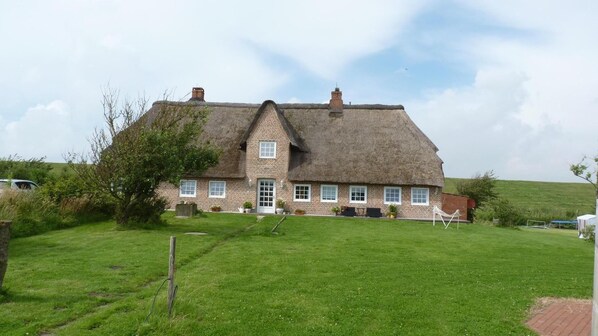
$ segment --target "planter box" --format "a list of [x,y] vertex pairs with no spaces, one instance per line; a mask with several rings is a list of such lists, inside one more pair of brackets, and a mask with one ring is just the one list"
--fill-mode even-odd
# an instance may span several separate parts
[[197,204],[193,203],[191,204],[177,204],[175,208],[175,215],[178,217],[192,217],[197,211]]

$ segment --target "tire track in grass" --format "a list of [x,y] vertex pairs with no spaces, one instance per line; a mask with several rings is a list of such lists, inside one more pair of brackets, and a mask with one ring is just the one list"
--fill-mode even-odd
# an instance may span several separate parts
[[[142,291],[158,285],[166,279],[161,275],[153,278],[135,287],[137,290],[126,292],[112,294],[119,297],[117,299],[99,302],[94,306],[90,307],[88,311],[73,318],[68,319],[62,322],[37,331],[40,336],[53,336],[55,333],[67,328],[75,323],[103,312],[108,309],[112,308],[113,305],[124,301],[131,298]],[[209,254],[219,247],[224,245],[229,241],[240,236],[255,227],[258,223],[254,222],[240,229],[236,230],[224,235],[221,239],[218,239],[205,247],[190,255],[178,261],[175,269],[179,270],[186,266],[190,263],[199,259]],[[147,297],[154,297],[153,293]],[[139,300],[147,298],[142,296]],[[118,310],[118,307],[113,308]]]

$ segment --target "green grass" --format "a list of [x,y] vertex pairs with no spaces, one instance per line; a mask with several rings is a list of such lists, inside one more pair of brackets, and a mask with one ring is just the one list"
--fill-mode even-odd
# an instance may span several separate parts
[[[557,219],[560,217],[561,219],[572,218],[578,215],[590,213],[595,213],[595,197],[594,190],[591,184],[587,183],[571,183],[549,182],[497,180],[496,186],[496,190],[500,197],[507,199],[519,208],[525,210],[528,214],[540,217],[547,214]],[[456,193],[456,183],[461,179],[453,178],[446,178],[444,192]]]
[[[170,225],[158,230],[116,230],[111,222],[79,227],[11,241],[9,268],[5,280],[6,294],[0,297],[0,335],[17,335],[47,333],[55,335],[97,334],[184,335],[323,335],[523,335],[534,334],[523,326],[528,310],[536,298],[544,296],[590,298],[592,291],[592,245],[576,238],[574,232],[554,230],[512,230],[479,225],[461,225],[459,230],[451,226],[448,230],[423,222],[312,217],[289,217],[280,227],[280,235],[268,234],[280,217],[270,216],[255,225],[255,215],[212,214],[200,219],[175,219],[167,213]],[[167,274],[169,238],[172,234],[177,236],[177,295],[174,317],[169,321],[166,311],[165,288],[161,290],[149,322],[144,322],[154,294]],[[208,232],[207,236],[183,235],[187,231]]]

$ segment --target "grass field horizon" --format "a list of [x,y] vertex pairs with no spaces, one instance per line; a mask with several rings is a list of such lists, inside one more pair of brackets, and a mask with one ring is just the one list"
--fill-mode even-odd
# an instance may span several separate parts
[[[115,230],[114,221],[92,224],[11,241],[9,268],[5,279],[6,293],[0,296],[0,333],[8,335],[38,334],[65,335],[93,334],[186,335],[190,334],[331,335],[373,334],[428,335],[515,335],[534,334],[523,325],[529,309],[539,296],[588,298],[592,295],[593,245],[576,238],[575,232],[558,230],[516,230],[473,224],[445,229],[427,222],[329,217],[291,216],[280,227],[280,235],[271,235],[270,230],[281,217],[269,216],[257,224],[255,215],[229,214],[207,214],[202,218],[178,219],[168,212],[164,217],[170,225],[154,230]],[[173,319],[167,318],[165,289],[159,293],[153,314],[145,321],[155,292],[166,277],[168,260],[168,237],[177,236],[177,282],[179,286]],[[184,235],[190,231],[207,232],[206,236]]]

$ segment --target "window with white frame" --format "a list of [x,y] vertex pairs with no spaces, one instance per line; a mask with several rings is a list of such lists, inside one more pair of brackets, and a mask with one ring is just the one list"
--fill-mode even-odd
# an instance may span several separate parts
[[384,187],[384,204],[401,204],[401,196],[402,188],[400,187]]
[[429,189],[427,188],[412,188],[411,191],[411,203],[414,205],[429,205]]
[[179,196],[182,197],[196,197],[197,181],[195,180],[182,180],[180,181],[180,185],[179,192],[180,190]]
[[226,194],[226,182],[224,181],[210,181],[209,184],[209,197],[212,198],[225,198]]
[[274,141],[260,141],[259,144],[259,158],[276,158],[276,142]]
[[365,186],[350,186],[350,203],[367,203],[367,187]]
[[303,202],[309,202],[311,199],[311,185],[307,184],[298,184],[294,186],[294,201]]
[[321,185],[321,189],[320,194],[321,202],[337,202],[338,200],[338,186],[336,185]]

